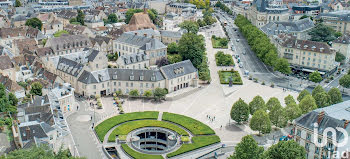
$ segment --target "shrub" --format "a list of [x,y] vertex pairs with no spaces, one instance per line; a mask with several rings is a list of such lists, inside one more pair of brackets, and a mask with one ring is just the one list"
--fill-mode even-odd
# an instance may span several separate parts
[[263,80],[262,85],[265,85],[265,82]]
[[218,74],[219,72],[220,83],[223,84],[229,84],[229,80],[231,76],[232,78],[234,86],[235,85],[242,85],[243,83],[243,82],[238,71],[219,71]]
[[256,82],[257,84],[258,80],[257,78],[256,78],[254,78],[254,82]]
[[271,83],[271,87],[274,88],[274,83]]
[[128,155],[132,156],[132,158],[137,159],[165,159],[160,155],[153,155],[141,153],[136,151],[132,149],[126,144],[123,144],[121,145],[123,149]]
[[227,54],[225,54],[221,51],[220,51],[216,53],[215,56],[217,66],[234,66],[234,63],[232,58],[231,55]]

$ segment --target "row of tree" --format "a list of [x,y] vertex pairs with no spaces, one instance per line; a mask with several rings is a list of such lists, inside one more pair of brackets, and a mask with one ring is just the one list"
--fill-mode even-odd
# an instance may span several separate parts
[[306,89],[302,91],[297,98],[299,105],[291,95],[286,96],[284,100],[286,107],[283,108],[280,102],[277,98],[273,97],[269,99],[266,104],[261,96],[254,97],[252,101],[248,105],[244,100],[240,99],[233,104],[231,111],[231,119],[235,121],[239,124],[243,122],[247,122],[249,118],[249,115],[252,115],[249,125],[251,129],[260,133],[270,133],[272,125],[282,128],[286,126],[288,122],[290,122],[299,117],[303,114],[307,113],[315,109],[324,107],[332,104],[336,104],[342,102],[342,97],[340,91],[336,88],[332,88],[328,93],[320,86],[316,86],[311,95]]
[[220,2],[222,1],[218,1],[215,5],[215,7],[217,7],[224,11],[230,15],[233,15],[233,12],[229,9],[231,8],[229,8],[223,3]]
[[186,2],[196,5],[197,8],[202,9],[209,8],[210,6],[210,0],[189,0],[184,2],[186,3]]
[[163,99],[168,92],[168,90],[163,88],[156,88],[154,91],[150,90],[145,91],[143,94],[140,94],[138,90],[136,89],[132,90],[129,92],[129,96],[134,97],[138,97],[142,95],[146,97],[151,97],[153,94],[153,97],[157,100]]
[[[344,88],[350,88],[350,70],[348,73],[339,79],[339,84]],[[344,89],[343,90],[344,92]]]
[[202,11],[203,15],[203,19],[199,19],[198,18],[197,23],[199,27],[203,27],[209,25],[211,25],[217,22],[216,18],[213,17],[212,14],[214,12],[212,8],[208,8]]
[[297,159],[301,159],[305,158],[306,154],[305,148],[303,147],[293,140],[287,141],[281,141],[276,144],[275,144],[270,147],[265,151],[263,147],[257,145],[259,144],[255,141],[255,140],[251,135],[246,135],[248,136],[243,137],[240,143],[239,142],[235,148],[235,150],[234,154],[228,159],[291,159],[293,158]]
[[278,57],[277,48],[270,41],[266,34],[265,34],[258,28],[250,23],[250,21],[243,16],[239,14],[235,20],[235,23],[243,34],[251,48],[255,53],[257,57],[261,60],[267,65],[271,67],[275,70],[285,74],[290,74],[291,72],[288,61],[286,59]]

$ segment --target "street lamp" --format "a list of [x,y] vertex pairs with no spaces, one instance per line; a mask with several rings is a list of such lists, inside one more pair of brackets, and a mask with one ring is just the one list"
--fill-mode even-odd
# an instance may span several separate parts
[[77,150],[77,146],[79,146],[79,144],[74,144],[74,149],[75,147],[74,151],[74,155],[76,158],[76,154],[75,154]]

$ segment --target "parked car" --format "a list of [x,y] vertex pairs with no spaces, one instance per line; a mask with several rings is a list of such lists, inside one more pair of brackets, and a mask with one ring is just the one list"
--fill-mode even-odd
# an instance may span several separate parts
[[239,42],[241,40],[237,39],[236,38],[236,42]]
[[243,62],[240,62],[239,65],[240,68],[243,68]]

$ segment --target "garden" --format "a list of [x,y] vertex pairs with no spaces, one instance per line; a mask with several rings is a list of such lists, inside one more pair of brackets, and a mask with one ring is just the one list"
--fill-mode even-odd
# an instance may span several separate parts
[[234,66],[234,62],[231,56],[232,55],[226,54],[223,53],[225,52],[220,51],[215,54],[216,64],[218,66]]
[[229,84],[230,78],[232,78],[233,83],[231,84],[236,85],[242,85],[243,83],[243,82],[238,71],[234,71],[233,69],[230,71],[219,71],[218,74],[219,72],[220,83],[223,84]]
[[224,38],[216,37],[214,34],[211,39],[213,48],[217,48],[226,49],[228,48],[228,42],[229,42],[227,38]]
[[[199,121],[189,117],[177,114],[170,113],[164,112],[162,116],[162,121],[157,120],[159,112],[151,111],[146,112],[137,112],[124,114],[113,117],[106,120],[96,126],[95,130],[97,135],[99,139],[103,142],[105,136],[109,130],[118,125],[112,132],[108,138],[108,142],[115,142],[117,135],[120,140],[126,140],[127,135],[132,131],[140,128],[147,127],[160,127],[168,129],[173,131],[180,135],[181,139],[183,143],[179,149],[166,155],[168,158],[173,157],[208,146],[220,142],[220,139],[210,127],[204,124]],[[163,159],[163,155],[154,155],[142,153],[137,151],[130,147],[126,144],[120,144],[124,152],[133,158],[138,159]],[[192,134],[191,138],[188,132],[188,130]]]

